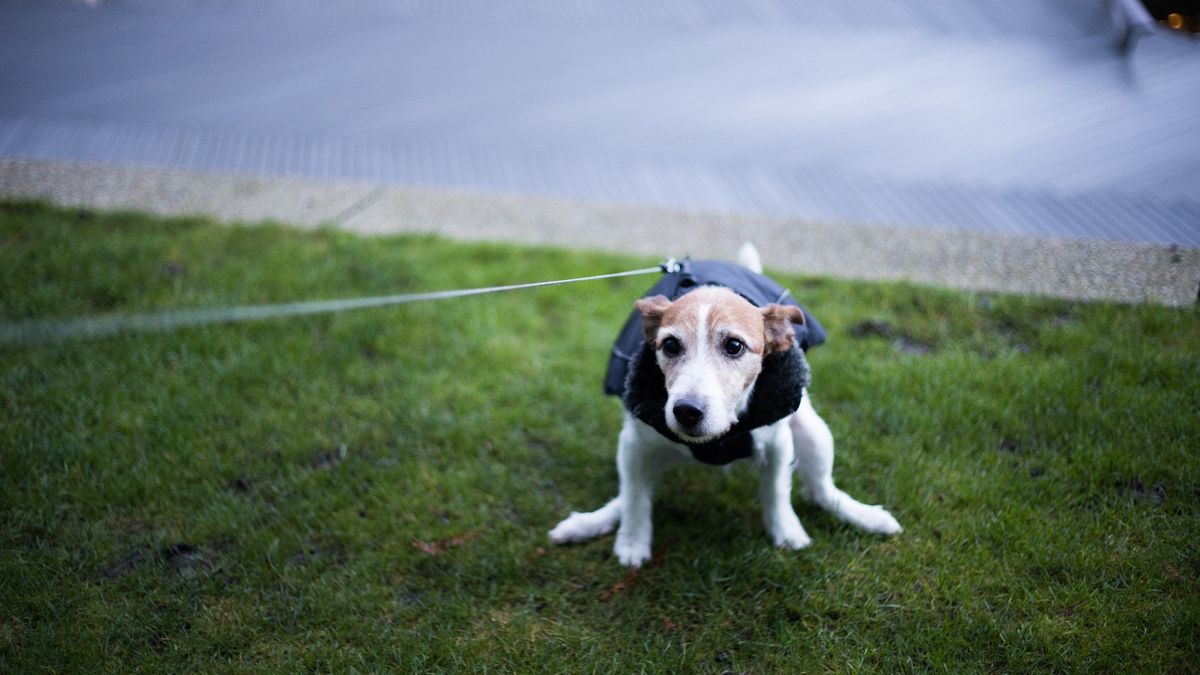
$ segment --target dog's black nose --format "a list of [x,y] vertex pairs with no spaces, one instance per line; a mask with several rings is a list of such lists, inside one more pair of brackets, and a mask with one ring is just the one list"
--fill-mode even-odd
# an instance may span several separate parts
[[682,424],[688,427],[693,427],[700,423],[704,416],[704,410],[702,405],[699,401],[692,399],[681,399],[674,404],[673,411],[675,418]]

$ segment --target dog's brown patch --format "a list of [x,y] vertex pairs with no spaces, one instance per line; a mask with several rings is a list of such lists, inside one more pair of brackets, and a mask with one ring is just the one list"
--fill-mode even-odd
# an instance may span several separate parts
[[[661,296],[638,302],[638,307],[648,319],[646,327],[648,340],[655,341],[660,328],[667,327],[680,336],[689,338],[699,333],[701,317],[705,316],[705,330],[712,340],[724,333],[735,333],[747,342],[747,348],[756,353],[762,353],[764,330],[762,317],[751,303],[729,290],[721,287],[704,287],[687,294],[672,303],[662,304],[667,299]],[[708,311],[703,313],[701,307],[708,305]],[[650,330],[650,321],[654,322],[654,331]]]
[[764,330],[767,342],[766,353],[785,351],[791,348],[795,341],[795,332],[792,326],[793,323],[804,324],[804,318],[803,313],[799,307],[771,304],[761,309],[761,314],[764,325]]
[[715,293],[709,298],[710,308],[707,319],[707,329],[710,341],[718,345],[725,337],[736,336],[744,340],[747,350],[762,355],[766,346],[763,317],[754,306],[743,298],[729,291],[721,293]]
[[636,309],[641,313],[643,320],[643,328],[645,339],[649,342],[655,342],[658,330],[662,324],[665,312],[672,303],[667,297],[660,295],[650,297],[641,299],[635,302]]
[[698,332],[702,305],[709,305],[705,324],[708,335],[717,340],[725,333],[734,333],[746,341],[746,349],[760,355],[789,349],[796,339],[792,323],[804,324],[803,312],[797,307],[772,304],[759,309],[733,292],[721,287],[704,287],[687,294],[673,302],[661,295],[637,300],[636,307],[643,317],[643,328],[646,339],[657,347],[658,331],[665,326],[681,336],[692,336]]

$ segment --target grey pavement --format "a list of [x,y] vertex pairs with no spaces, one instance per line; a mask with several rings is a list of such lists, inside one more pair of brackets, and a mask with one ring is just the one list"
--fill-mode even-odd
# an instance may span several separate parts
[[656,256],[731,257],[745,239],[758,243],[765,264],[780,270],[866,279],[901,279],[965,289],[1047,295],[1054,297],[1193,305],[1200,290],[1200,248],[979,232],[912,228],[758,215],[705,214],[654,207],[587,203],[552,197],[509,195],[433,187],[399,186],[314,179],[239,175],[55,160],[0,158],[0,194],[102,208],[130,208],[171,215],[206,213],[227,221],[280,220],[302,226],[334,225],[363,234],[435,233],[463,239],[579,247]]
[[966,288],[1184,305],[1196,302],[1200,276],[1200,179],[1199,90],[1188,83],[1200,55],[1200,42],[1162,32],[1143,40],[1129,59],[1118,56],[1102,0],[805,0],[669,0],[662,2],[551,0],[293,0],[0,0],[0,195],[39,196],[70,204],[142,208],[164,213],[211,213],[225,220],[277,219],[307,225],[328,221],[361,232],[415,231],[654,254],[728,255],[745,238],[759,242],[768,265],[794,271],[874,279],[901,278]]
[[667,209],[996,233],[1025,234],[1200,247],[1200,135],[1193,133],[1200,108],[1200,90],[1188,83],[1200,55],[1200,42],[1162,33],[1143,40],[1129,60],[1118,57],[1102,0],[806,0],[673,0],[662,2],[559,0],[354,0],[349,2],[148,0],[73,2],[0,0],[0,156],[73,160],[275,176],[430,186]]

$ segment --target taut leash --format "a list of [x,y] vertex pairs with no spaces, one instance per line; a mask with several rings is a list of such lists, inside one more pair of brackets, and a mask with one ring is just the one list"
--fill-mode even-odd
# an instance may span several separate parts
[[443,300],[485,294],[655,273],[678,272],[681,264],[672,258],[657,266],[621,272],[557,280],[498,286],[357,298],[277,304],[253,305],[191,310],[180,310],[119,316],[104,316],[62,320],[32,320],[20,322],[0,322],[0,344],[24,344],[59,341],[75,338],[95,338],[130,332],[160,332],[179,328],[221,323],[233,323],[379,307],[425,301]]

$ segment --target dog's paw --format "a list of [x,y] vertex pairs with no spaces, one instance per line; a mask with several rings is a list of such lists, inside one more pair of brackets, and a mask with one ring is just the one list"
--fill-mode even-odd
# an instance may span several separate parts
[[857,525],[866,532],[885,535],[892,535],[902,532],[902,527],[894,517],[880,505],[865,507],[862,512],[858,514],[858,520]]
[[651,558],[650,542],[621,537],[619,533],[614,546],[614,554],[622,565],[635,568],[639,568]]
[[577,522],[573,522],[579,514],[573,511],[569,517],[560,522],[552,529],[548,532],[548,536],[551,541],[556,544],[567,544],[584,540],[586,537],[581,536],[579,530]]
[[780,522],[768,527],[769,533],[775,546],[791,550],[797,550],[805,548],[811,545],[811,540],[797,518],[793,514],[792,518],[783,518]]
[[572,512],[569,516],[549,531],[548,536],[553,543],[560,544],[565,544],[581,542],[609,533],[613,528],[613,523],[601,518],[596,517],[594,513],[588,513]]

